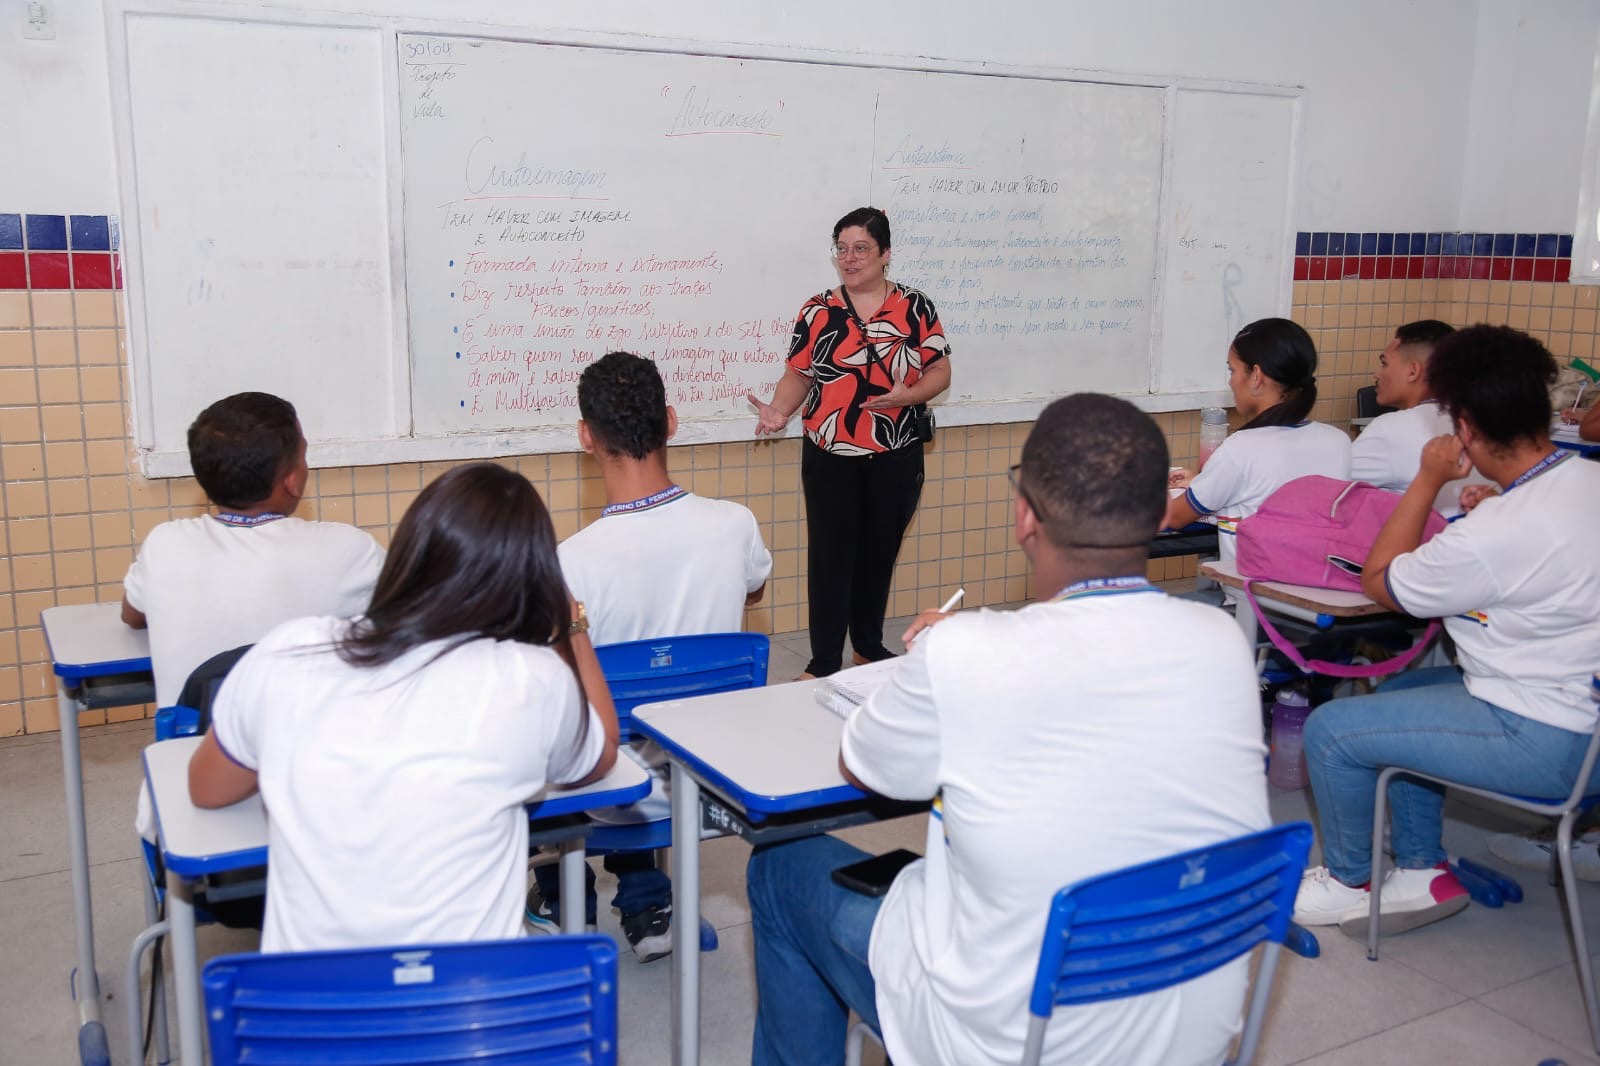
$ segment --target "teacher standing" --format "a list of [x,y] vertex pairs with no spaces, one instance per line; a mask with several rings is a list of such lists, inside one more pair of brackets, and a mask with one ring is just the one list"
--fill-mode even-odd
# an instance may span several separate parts
[[890,222],[882,210],[864,206],[845,215],[833,226],[833,254],[842,284],[808,299],[798,314],[783,375],[769,404],[748,395],[758,412],[757,435],[781,433],[796,410],[801,410],[805,435],[800,469],[807,513],[811,658],[805,674],[824,677],[839,670],[847,630],[858,664],[891,657],[883,642],[883,624],[896,556],[918,502],[924,475],[923,445],[932,433],[923,405],[950,385],[949,347],[932,301],[924,293],[892,283],[887,276],[891,250]]

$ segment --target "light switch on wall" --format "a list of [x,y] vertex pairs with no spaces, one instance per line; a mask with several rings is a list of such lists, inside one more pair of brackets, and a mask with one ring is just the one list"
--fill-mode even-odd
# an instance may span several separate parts
[[19,0],[23,11],[23,22],[22,35],[24,39],[51,40],[56,38],[54,0]]

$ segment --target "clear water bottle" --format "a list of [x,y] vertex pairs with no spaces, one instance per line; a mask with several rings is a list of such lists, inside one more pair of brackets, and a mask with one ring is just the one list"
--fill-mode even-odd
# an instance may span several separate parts
[[1304,725],[1311,711],[1308,695],[1297,686],[1286,686],[1279,691],[1271,711],[1271,743],[1268,776],[1269,782],[1276,788],[1294,790],[1306,788],[1308,780],[1303,743]]
[[1209,406],[1201,408],[1201,420],[1199,440],[1199,458],[1198,467],[1202,469],[1207,461],[1228,435],[1227,411],[1221,407]]

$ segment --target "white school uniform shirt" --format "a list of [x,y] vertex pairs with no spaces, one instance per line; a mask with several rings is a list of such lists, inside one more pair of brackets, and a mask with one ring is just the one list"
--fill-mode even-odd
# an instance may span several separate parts
[[[1390,412],[1379,416],[1360,433],[1351,445],[1351,478],[1393,491],[1404,492],[1416,477],[1423,448],[1432,438],[1455,433],[1453,422],[1434,400],[1426,400],[1408,409]],[[1493,484],[1475,470],[1468,478],[1447,483],[1436,496],[1433,509],[1448,517],[1461,513],[1459,502],[1461,490],[1470,484]]]
[[[434,658],[448,642],[426,644],[379,668],[346,665],[328,646],[350,625],[346,619],[318,618],[292,621],[263,638],[225,679],[215,704],[213,734],[227,757],[256,772],[268,816],[271,863],[261,950],[270,952],[505,938],[522,935],[529,825],[524,805],[551,784],[576,782],[592,771],[604,746],[604,728],[591,710],[580,709],[577,683],[565,662],[551,648],[479,638]],[[588,735],[578,736],[584,716]]]
[[[1251,655],[1235,623],[1220,610],[1147,589],[1081,596],[1007,612],[963,611],[921,636],[890,681],[846,721],[843,759],[868,788],[899,799],[940,797],[929,820],[926,857],[897,876],[874,922],[868,956],[888,1054],[897,1062],[978,1065],[1018,1062],[1027,1027],[1027,1004],[1052,895],[1079,879],[1263,829],[1269,824],[1258,691]],[[1042,1061],[1080,1066],[1164,1066],[1221,1062],[1239,1025],[1247,970],[1243,959],[1180,986],[1125,1000],[1055,1011]]]
[[166,522],[151,530],[123,582],[128,603],[146,615],[159,706],[174,706],[190,672],[217,653],[254,642],[285,621],[311,615],[354,615],[365,611],[386,553],[369,534],[350,525],[287,517],[253,525],[230,525],[209,515]]
[[1416,550],[1394,558],[1386,573],[1387,590],[1404,611],[1418,617],[1441,617],[1455,645],[1467,689],[1478,698],[1528,718],[1577,733],[1592,730],[1597,712],[1590,691],[1591,678],[1600,667],[1600,554],[1593,546],[1600,524],[1600,465],[1559,451],[1557,461],[1523,483],[1487,500]]
[[[253,642],[287,620],[314,615],[351,616],[365,611],[386,553],[368,533],[353,526],[288,517],[250,525],[232,525],[209,515],[165,522],[151,530],[123,581],[126,602],[146,615],[158,706],[175,706],[190,672],[214,655]],[[141,785],[134,826],[143,839],[155,841],[154,819],[147,785]]]
[[[739,504],[679,491],[658,502],[643,501],[612,510],[563,542],[558,549],[563,574],[574,597],[584,602],[595,646],[643,639],[742,631],[746,597],[766,584],[773,563],[752,511]],[[592,819],[609,824],[637,824],[671,817],[664,756],[654,744],[637,741],[622,752],[652,773],[652,791],[647,797],[626,807],[592,813]]]
[[1220,560],[1231,565],[1236,559],[1235,525],[1238,520],[1252,516],[1272,493],[1293,479],[1314,474],[1346,480],[1350,476],[1351,452],[1349,436],[1343,431],[1323,423],[1304,422],[1293,425],[1239,430],[1224,440],[1186,490],[1187,503],[1201,516],[1216,516]]

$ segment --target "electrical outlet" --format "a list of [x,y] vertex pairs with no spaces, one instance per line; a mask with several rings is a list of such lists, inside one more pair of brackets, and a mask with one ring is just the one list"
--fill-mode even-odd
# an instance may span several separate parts
[[54,0],[20,0],[23,11],[22,37],[26,39],[45,40],[55,40],[56,34]]

